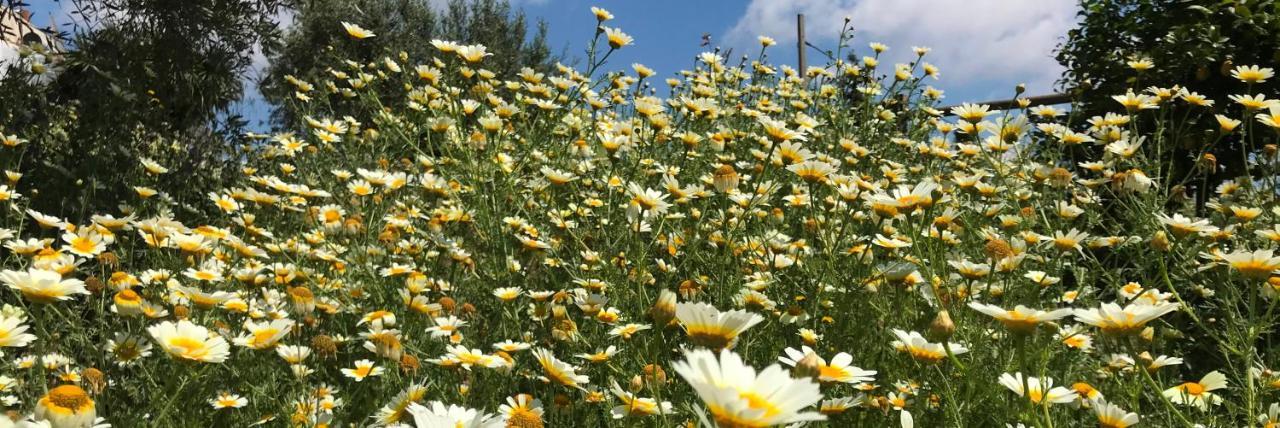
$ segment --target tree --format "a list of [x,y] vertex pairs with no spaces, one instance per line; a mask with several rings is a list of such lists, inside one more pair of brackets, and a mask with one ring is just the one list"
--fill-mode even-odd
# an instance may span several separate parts
[[[1280,87],[1280,80],[1274,79],[1247,87],[1230,74],[1237,65],[1253,65],[1271,67],[1280,62],[1280,11],[1275,0],[1081,0],[1078,27],[1070,31],[1057,51],[1056,58],[1067,70],[1058,85],[1077,96],[1076,115],[1083,119],[1114,110],[1119,106],[1111,97],[1129,90],[1140,93],[1150,87],[1172,88],[1176,85],[1216,101],[1212,108],[1197,108],[1171,103],[1160,107],[1178,115],[1187,114],[1189,129],[1213,129],[1214,114],[1225,113],[1237,119],[1241,118],[1227,96],[1246,93],[1275,93]],[[1176,177],[1204,175],[1188,181],[1188,187],[1202,204],[1206,194],[1219,183],[1239,175],[1244,169],[1245,154],[1255,151],[1250,139],[1241,140],[1237,133],[1213,144],[1216,134],[1203,132],[1168,135],[1176,143],[1169,153]],[[1143,60],[1150,61],[1152,68],[1142,71],[1132,66]],[[1215,163],[1212,170],[1203,167]]]
[[[485,62],[485,68],[499,76],[512,76],[525,66],[545,71],[554,60],[546,43],[546,22],[539,21],[531,37],[525,16],[522,11],[513,11],[507,0],[452,0],[441,10],[434,9],[430,0],[316,0],[299,3],[295,22],[285,36],[283,46],[271,60],[271,68],[260,85],[267,99],[277,106],[273,114],[277,124],[283,128],[296,128],[300,125],[293,100],[295,87],[287,81],[292,77],[308,82],[317,82],[334,70],[345,70],[344,62],[372,63],[405,58],[428,58],[437,53],[430,42],[436,39],[468,44],[483,44],[493,56]],[[343,32],[341,22],[353,22],[373,32],[375,37],[355,42]],[[378,93],[386,101],[403,99],[403,90],[383,90]],[[341,96],[334,95],[319,101],[347,105]],[[411,73],[412,64],[404,64]]]
[[[193,202],[221,182],[220,178],[235,172],[245,122],[228,110],[243,93],[243,76],[252,63],[255,48],[271,52],[280,36],[275,16],[288,0],[71,0],[78,25],[65,41],[69,51],[59,54],[56,77],[46,84],[35,84],[26,75],[9,76],[0,85],[0,127],[34,133],[48,132],[56,124],[60,138],[35,135],[17,167],[27,188],[38,188],[41,197],[32,199],[37,209],[72,216],[131,200],[132,185],[151,184],[182,202]],[[141,158],[151,158],[177,173],[158,176],[149,182],[136,182]],[[93,177],[91,182],[77,181],[74,177]]]

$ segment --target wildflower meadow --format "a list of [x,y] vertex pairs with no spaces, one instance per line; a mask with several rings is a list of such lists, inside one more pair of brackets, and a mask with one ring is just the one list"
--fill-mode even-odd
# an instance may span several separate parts
[[[846,26],[826,63],[801,70],[767,61],[775,40],[761,36],[757,51],[731,58],[711,50],[670,79],[644,66],[609,63],[611,54],[636,42],[601,8],[581,23],[596,30],[584,63],[502,77],[485,68],[493,55],[486,46],[434,40],[431,56],[388,55],[377,61],[334,63],[322,78],[286,77],[303,128],[250,136],[237,179],[190,208],[158,189],[160,179],[202,180],[186,170],[141,156],[118,174],[134,191],[113,210],[55,216],[30,207],[42,194],[20,191],[24,177],[10,169],[0,189],[0,281],[4,282],[0,325],[0,427],[270,426],[511,427],[1272,427],[1280,426],[1280,358],[1274,343],[1280,312],[1279,102],[1255,89],[1275,76],[1267,64],[1235,64],[1231,96],[1215,100],[1180,86],[1149,86],[1142,71],[1162,66],[1138,57],[1128,63],[1132,89],[1112,95],[1111,113],[1085,118],[1070,115],[1070,106],[1016,106],[1005,111],[968,103],[943,111],[929,48],[871,44]],[[0,125],[0,166],[20,161],[37,131]],[[332,23],[330,30],[356,45],[381,37],[355,20]],[[1222,180],[1214,148],[1238,145],[1241,167]],[[887,49],[914,50],[913,62],[881,63]],[[1192,152],[1188,168],[1170,153]]]

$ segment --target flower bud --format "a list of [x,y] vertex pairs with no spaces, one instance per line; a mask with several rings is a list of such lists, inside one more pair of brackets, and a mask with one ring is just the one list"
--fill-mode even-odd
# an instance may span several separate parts
[[416,373],[421,366],[420,360],[415,356],[405,353],[400,356],[399,361],[399,367],[403,373]]
[[184,320],[188,318],[190,314],[190,308],[184,305],[178,305],[173,308],[173,313],[176,319],[180,320]]
[[804,356],[801,360],[797,361],[791,372],[792,377],[797,378],[811,378],[816,381],[821,373],[822,363],[818,356],[811,352]]
[[1171,244],[1165,231],[1157,231],[1150,240],[1151,247],[1162,252],[1167,252],[1170,250]]
[[956,327],[947,310],[943,310],[938,312],[932,322],[930,323],[928,331],[930,335],[939,340],[949,339],[954,334]]
[[715,171],[713,177],[713,183],[715,188],[718,192],[725,193],[732,189],[736,189],[739,185],[740,177],[736,170],[731,165],[725,164],[721,164]]
[[658,327],[664,327],[670,324],[675,319],[676,305],[676,294],[669,290],[663,289],[660,293],[658,298],[654,305],[649,312],[650,316]]

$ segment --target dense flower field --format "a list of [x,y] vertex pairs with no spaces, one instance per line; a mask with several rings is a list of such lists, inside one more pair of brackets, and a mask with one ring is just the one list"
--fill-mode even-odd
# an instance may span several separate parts
[[[602,72],[609,54],[633,42],[597,8],[598,30],[585,68],[523,73],[506,81],[485,70],[486,47],[436,41],[436,58],[387,57],[379,62],[335,64],[325,79],[290,78],[311,128],[261,137],[240,184],[207,196],[219,217],[203,218],[151,186],[157,176],[184,173],[139,158],[134,200],[121,201],[120,211],[66,219],[27,209],[16,173],[0,186],[4,297],[0,318],[0,399],[19,426],[509,426],[1036,426],[1274,426],[1280,422],[1278,357],[1272,346],[1280,281],[1277,133],[1280,105],[1249,88],[1273,76],[1270,68],[1238,66],[1239,96],[1214,101],[1178,87],[1140,87],[1116,97],[1116,113],[1074,123],[1052,106],[1000,112],[965,104],[944,119],[925,47],[910,64],[879,65],[884,46],[873,42],[856,65],[839,61],[805,70],[767,64],[765,36],[758,55],[739,60],[705,52],[694,68],[664,82],[639,63],[628,72]],[[1172,146],[1203,147],[1256,142],[1236,180],[1208,182],[1216,160],[1202,155],[1191,170],[1174,168]],[[10,129],[1,155],[10,162],[25,151],[24,129]],[[356,40],[377,36],[352,23],[334,25]],[[854,43],[846,31],[833,58],[844,58]],[[372,88],[402,88],[402,97],[380,98]],[[1156,64],[1137,59],[1134,75]]]

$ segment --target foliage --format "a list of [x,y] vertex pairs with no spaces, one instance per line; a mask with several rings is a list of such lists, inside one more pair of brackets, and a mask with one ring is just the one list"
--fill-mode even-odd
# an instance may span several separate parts
[[[1280,62],[1280,4],[1272,0],[1221,1],[1217,0],[1081,0],[1078,27],[1069,31],[1064,42],[1057,51],[1057,61],[1067,69],[1059,85],[1077,96],[1077,117],[1086,118],[1109,111],[1115,106],[1111,95],[1121,94],[1131,88],[1139,91],[1148,86],[1174,87],[1201,94],[1209,99],[1220,100],[1238,91],[1238,81],[1230,73],[1241,64],[1273,65]],[[1242,154],[1259,149],[1255,147],[1240,148],[1246,143],[1233,138],[1205,150],[1213,135],[1184,133],[1173,136],[1179,149],[1171,151],[1178,173],[1195,177],[1188,190],[1203,203],[1213,186],[1233,178],[1244,168]],[[1203,186],[1197,183],[1205,171],[1194,171],[1194,164],[1206,156],[1219,167],[1210,171]],[[1273,80],[1256,85],[1256,90],[1265,94],[1280,91],[1280,83]],[[1202,127],[1213,126],[1212,122],[1195,124]],[[1148,69],[1135,73],[1135,66]]]
[[[809,421],[815,426],[1237,427],[1280,423],[1280,348],[1271,346],[1280,304],[1279,106],[1244,100],[1273,70],[1235,69],[1243,82],[1214,108],[1166,87],[1117,97],[1116,110],[1077,124],[1050,107],[998,113],[974,104],[956,107],[954,122],[941,118],[925,72],[907,64],[879,65],[881,46],[873,44],[859,67],[844,63],[798,73],[760,60],[733,65],[712,51],[670,83],[665,98],[639,90],[654,76],[642,66],[607,73],[606,58],[632,41],[598,9],[585,69],[526,70],[506,77],[475,72],[489,63],[480,46],[441,41],[421,57],[332,63],[335,72],[287,82],[304,95],[331,87],[350,94],[348,105],[297,97],[302,125],[270,136],[239,179],[211,195],[205,205],[223,215],[192,220],[162,198],[131,195],[128,210],[70,222],[29,209],[43,196],[2,187],[0,280],[10,293],[0,314],[0,345],[16,363],[0,369],[4,403],[16,414],[57,419],[56,426],[85,426],[96,416],[118,425],[429,426],[770,426]],[[1171,173],[1172,129],[1206,123],[1198,132],[1250,141],[1247,170],[1214,190],[1201,217],[1178,189],[1184,178]],[[182,173],[141,159],[120,175],[143,187]],[[329,29],[356,43],[375,43],[363,21],[351,20]],[[1080,145],[1092,148],[1077,169],[1062,156]],[[28,144],[4,144],[5,159],[21,157]],[[831,58],[842,58],[852,39],[845,35]],[[21,128],[10,143],[44,130]]]
[[[177,200],[189,204],[236,172],[244,122],[228,110],[243,92],[242,77],[251,64],[255,48],[270,51],[279,33],[273,18],[285,0],[202,0],[177,2],[156,0],[72,0],[78,25],[66,41],[68,51],[30,56],[21,68],[37,62],[49,68],[38,76],[15,72],[4,78],[0,106],[0,121],[6,129],[45,129],[59,138],[29,138],[32,146],[13,170],[26,175],[20,187],[45,193],[38,208],[78,219],[92,211],[112,208],[132,191],[118,172],[141,157],[153,158],[188,174],[162,184],[160,188]],[[188,180],[193,175],[203,179]]]
[[[422,57],[432,51],[431,40],[452,40],[466,44],[482,44],[494,55],[484,68],[500,76],[511,76],[524,66],[546,71],[553,60],[546,42],[546,22],[538,22],[535,30],[530,32],[523,11],[513,11],[507,0],[451,0],[446,7],[437,9],[439,2],[424,0],[318,0],[298,3],[291,28],[283,41],[284,48],[271,58],[271,67],[261,86],[265,95],[277,108],[273,116],[287,128],[301,125],[294,89],[286,80],[286,75],[305,80],[320,80],[335,71],[335,66],[346,61],[366,63]],[[359,109],[363,104],[344,99],[348,94],[338,94],[335,88],[321,88],[309,95],[332,104],[335,110]],[[337,30],[339,21],[357,19],[377,36],[355,42]],[[400,101],[404,91],[386,91],[380,94],[384,100]]]

